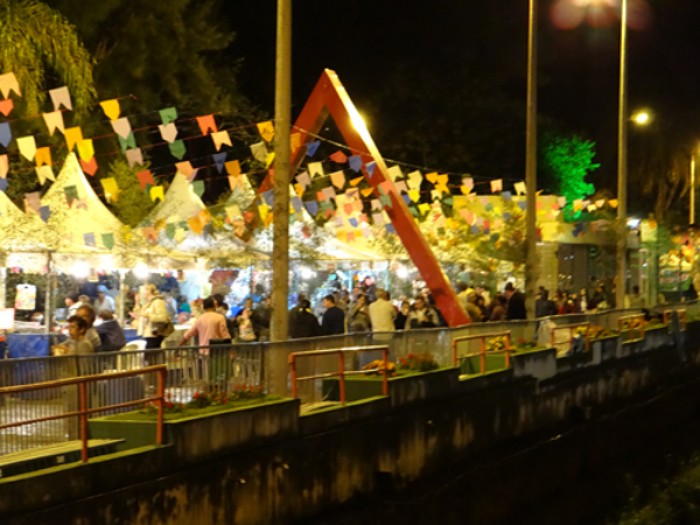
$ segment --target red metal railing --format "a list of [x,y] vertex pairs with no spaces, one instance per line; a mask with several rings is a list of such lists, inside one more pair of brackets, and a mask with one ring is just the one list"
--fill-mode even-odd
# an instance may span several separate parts
[[[163,438],[163,414],[165,395],[165,382],[168,368],[164,365],[156,365],[134,370],[119,372],[90,375],[23,385],[0,387],[0,395],[8,395],[78,385],[79,401],[78,410],[71,411],[59,414],[27,419],[0,425],[0,431],[10,428],[48,421],[78,417],[79,422],[81,445],[81,456],[82,462],[88,462],[88,416],[95,413],[121,408],[139,405],[154,401],[157,405],[156,444],[162,444]],[[156,372],[157,376],[156,395],[142,399],[106,405],[94,408],[88,408],[87,384],[95,382],[147,374]]]
[[[388,359],[389,347],[385,345],[377,346],[342,348],[330,349],[313,351],[295,352],[289,354],[288,361],[290,368],[292,395],[293,398],[297,398],[298,388],[298,383],[304,381],[309,381],[334,377],[339,377],[339,395],[341,404],[345,404],[346,400],[345,377],[351,375],[363,375],[373,371],[379,372],[382,376],[382,395],[388,396]],[[336,371],[299,377],[296,370],[297,360],[324,356],[337,355],[337,359],[338,367]],[[345,354],[354,353],[370,352],[371,352],[382,351],[382,366],[371,370],[345,370]]]
[[452,345],[453,363],[455,367],[459,366],[459,361],[477,354],[473,354],[458,355],[458,344],[465,341],[480,340],[480,350],[478,355],[480,355],[480,370],[482,374],[486,371],[486,340],[501,337],[505,338],[505,345],[503,349],[489,352],[495,354],[505,353],[505,364],[506,368],[510,368],[510,354],[512,350],[511,341],[511,331],[505,331],[505,332],[471,335],[456,337],[452,340]]
[[573,345],[577,330],[585,328],[585,332],[578,335],[583,335],[585,339],[585,351],[589,351],[590,347],[590,339],[589,332],[590,322],[585,322],[583,323],[576,323],[556,326],[551,329],[550,342],[553,348],[557,348],[557,344],[562,345],[561,341],[557,342],[556,337],[558,332],[564,331],[568,331],[568,348],[573,351]]

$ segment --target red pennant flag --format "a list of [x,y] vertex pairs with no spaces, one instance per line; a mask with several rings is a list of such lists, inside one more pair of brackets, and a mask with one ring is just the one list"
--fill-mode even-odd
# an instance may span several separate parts
[[348,159],[347,160],[347,155],[346,155],[340,150],[339,150],[331,155],[330,154],[330,159],[337,163],[342,164],[346,163]]
[[98,169],[98,165],[95,157],[93,156],[89,161],[85,161],[81,159],[79,159],[82,169],[85,173],[91,176],[94,176]]
[[217,132],[218,130],[214,118],[213,114],[208,114],[210,115],[200,116],[196,117],[198,124],[203,135],[208,135],[210,131]]
[[4,116],[8,116],[11,111],[13,110],[14,106],[13,100],[11,99],[3,99],[5,100],[0,100],[0,111]]
[[137,177],[139,181],[142,190],[146,190],[148,185],[155,186],[157,185],[154,179],[150,170],[143,170],[138,172],[137,173]]

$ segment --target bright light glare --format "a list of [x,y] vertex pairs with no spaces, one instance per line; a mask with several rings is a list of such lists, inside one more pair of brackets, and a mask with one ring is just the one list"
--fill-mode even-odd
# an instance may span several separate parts
[[632,120],[636,125],[644,126],[650,123],[651,119],[651,115],[647,110],[639,111],[632,115]]
[[87,262],[79,261],[74,263],[72,267],[71,272],[76,278],[87,278],[90,273],[90,266]]
[[638,218],[629,218],[627,222],[627,226],[632,229],[637,229],[642,221]]
[[300,274],[302,279],[307,280],[309,280],[313,278],[316,274],[314,271],[306,267],[304,267],[303,269],[302,267]]
[[401,279],[406,279],[408,276],[408,270],[405,265],[400,265],[397,269],[396,275]]
[[365,120],[361,114],[357,110],[354,106],[349,107],[350,118],[353,125],[356,130],[364,137],[369,137],[369,132]]
[[149,270],[148,266],[144,263],[139,263],[134,267],[133,271],[135,276],[140,279],[145,279],[147,278],[149,274]]

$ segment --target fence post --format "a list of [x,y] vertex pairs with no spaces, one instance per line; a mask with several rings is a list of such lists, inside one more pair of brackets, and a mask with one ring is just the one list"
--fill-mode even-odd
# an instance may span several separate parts
[[342,350],[338,351],[339,365],[339,372],[340,376],[339,391],[341,404],[346,405],[345,377],[344,362],[344,358]]
[[81,458],[83,463],[88,462],[87,435],[87,416],[86,405],[87,399],[86,390],[86,381],[79,381],[79,412],[80,424],[81,446]]
[[383,349],[383,378],[382,391],[384,396],[388,396],[388,346]]
[[161,445],[163,442],[163,432],[164,410],[165,382],[165,378],[166,370],[161,369],[157,371],[157,384],[158,406],[157,419],[156,440],[156,444]]

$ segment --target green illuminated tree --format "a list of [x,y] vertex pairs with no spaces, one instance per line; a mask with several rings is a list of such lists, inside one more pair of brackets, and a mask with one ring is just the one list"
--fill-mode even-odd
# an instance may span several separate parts
[[114,177],[120,190],[116,200],[107,204],[115,215],[127,226],[134,227],[138,225],[145,219],[156,204],[152,201],[148,193],[142,189],[136,175],[136,171],[129,167],[127,162],[123,159],[119,159],[110,164],[110,169],[109,176]]
[[558,195],[566,197],[567,205],[564,211],[566,220],[578,219],[582,213],[573,211],[573,200],[584,199],[595,192],[593,184],[585,181],[589,173],[598,168],[599,164],[593,162],[595,155],[595,142],[584,139],[577,135],[564,136],[546,132],[543,137],[540,155],[539,185]]

